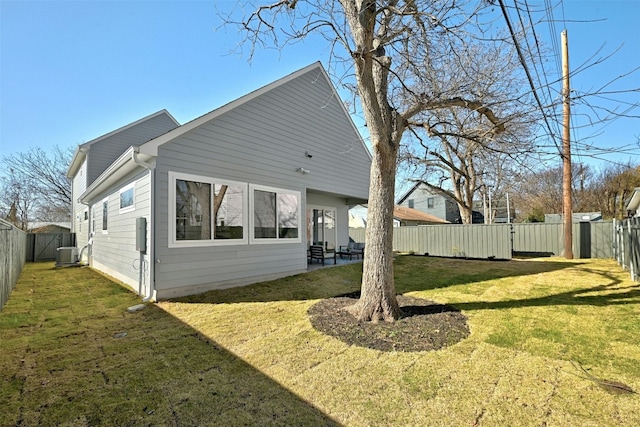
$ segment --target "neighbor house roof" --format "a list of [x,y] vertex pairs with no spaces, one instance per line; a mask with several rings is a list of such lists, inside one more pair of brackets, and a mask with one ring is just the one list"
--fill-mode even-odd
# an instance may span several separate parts
[[[601,212],[587,212],[579,213],[574,212],[572,215],[572,222],[585,222],[602,221],[602,216]],[[564,214],[545,214],[545,223],[559,223],[563,222]]]
[[71,229],[71,222],[31,222],[28,224],[28,228],[31,232],[38,231],[43,231],[46,229],[66,229],[67,231]]
[[441,224],[449,224],[450,222],[432,215],[423,212],[415,209],[395,205],[394,209],[394,213],[393,215],[395,219],[406,221],[419,221],[424,223]]
[[401,204],[405,202],[418,188],[422,186],[424,187],[422,190],[436,197],[443,197],[447,198],[447,196],[442,195],[435,192],[430,189],[425,181],[419,180],[421,181],[416,181],[414,185],[405,193],[398,199],[397,204]]
[[397,203],[400,204],[404,202],[423,182],[421,181],[417,181],[404,195],[399,198]]

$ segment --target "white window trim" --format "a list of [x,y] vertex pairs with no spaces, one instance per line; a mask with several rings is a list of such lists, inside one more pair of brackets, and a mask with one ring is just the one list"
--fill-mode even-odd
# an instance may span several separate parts
[[[302,242],[303,223],[304,219],[301,214],[302,210],[302,205],[301,192],[298,191],[272,187],[255,184],[249,184],[249,244],[289,244]],[[260,238],[256,239],[254,235],[254,223],[255,215],[254,190],[258,190],[280,194],[287,194],[294,195],[297,199],[298,237],[294,239],[292,238]]]
[[[119,213],[121,214],[129,212],[135,211],[135,201],[136,197],[135,190],[135,185],[136,183],[134,182],[120,189],[118,193],[118,201]],[[133,189],[133,202],[131,206],[128,206],[124,208],[120,207],[121,203],[121,194],[132,189]]]
[[[106,197],[106,198],[102,200],[100,204],[100,208],[102,213],[101,218],[102,218],[101,225],[102,234],[108,234],[109,222],[109,217],[108,213],[109,209],[109,197]],[[105,201],[107,204],[107,229],[103,229],[104,221],[104,205]]]
[[96,212],[97,208],[97,204],[93,204],[91,208],[91,223],[89,229],[89,233],[90,237],[94,235],[95,235],[96,225],[96,216],[97,218]]
[[[168,178],[168,248],[175,248],[215,246],[244,245],[248,243],[248,196],[247,183],[238,182],[234,181],[178,172],[168,171]],[[211,184],[213,192],[214,185],[228,185],[239,186],[243,188],[243,198],[242,203],[243,213],[242,217],[243,239],[222,239],[216,240],[213,235],[210,240],[176,240],[176,218],[175,187],[177,179],[181,180],[201,182]],[[211,202],[213,210],[213,194]],[[213,214],[210,219],[213,221]]]

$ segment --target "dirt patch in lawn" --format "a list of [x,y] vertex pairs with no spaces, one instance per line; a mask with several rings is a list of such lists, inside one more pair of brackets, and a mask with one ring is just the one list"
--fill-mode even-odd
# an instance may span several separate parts
[[407,296],[398,295],[397,299],[402,311],[401,319],[391,323],[387,322],[374,323],[358,321],[355,317],[342,309],[355,303],[359,297],[359,292],[357,292],[323,300],[311,307],[308,312],[311,322],[315,329],[332,336],[348,344],[383,351],[405,351],[409,352],[437,350],[455,344],[466,338],[470,333],[466,317],[456,308],[431,301]]

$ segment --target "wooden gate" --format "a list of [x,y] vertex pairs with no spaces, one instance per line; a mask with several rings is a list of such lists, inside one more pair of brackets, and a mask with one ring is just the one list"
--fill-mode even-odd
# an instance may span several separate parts
[[75,233],[31,233],[27,235],[27,241],[26,258],[27,262],[47,261],[56,260],[57,249],[60,247],[76,246],[76,238]]

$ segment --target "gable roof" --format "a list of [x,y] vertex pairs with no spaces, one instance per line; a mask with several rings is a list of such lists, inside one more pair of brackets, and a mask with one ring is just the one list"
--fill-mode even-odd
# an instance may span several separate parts
[[29,232],[34,233],[46,233],[69,232],[71,229],[71,222],[32,222],[34,223],[29,223],[28,228]]
[[411,196],[420,186],[424,185],[425,187],[423,191],[434,197],[440,197],[446,199],[451,200],[450,196],[444,195],[431,190],[427,187],[427,183],[422,180],[418,180],[399,200],[398,198],[397,204],[401,204]]
[[252,100],[307,73],[313,72],[317,72],[317,78],[324,78],[327,82],[339,104],[344,114],[348,117],[354,132],[358,137],[365,151],[371,160],[371,155],[354,123],[351,119],[349,113],[343,103],[322,64],[318,61],[271,83],[232,101],[158,137],[140,146],[140,153],[152,156],[157,156],[158,148],[162,145],[169,142],[182,135]]
[[397,202],[397,204],[401,204],[422,184],[422,181],[417,181],[412,188],[405,193]]
[[399,206],[394,206],[394,211],[393,216],[395,219],[407,221],[415,221],[426,222],[436,224],[449,224],[450,222],[445,220],[423,212],[415,209]]
[[[103,171],[101,175],[92,182],[78,199],[83,203],[93,200],[120,179],[138,168],[145,167],[153,167],[158,154],[159,147],[166,143],[171,142],[188,132],[204,125],[223,114],[236,108],[270,91],[288,83],[295,79],[308,73],[317,73],[313,75],[314,82],[318,79],[324,79],[331,90],[331,95],[337,100],[342,112],[348,120],[355,137],[360,141],[362,149],[370,161],[371,155],[354,123],[330,79],[320,62],[316,62],[289,75],[252,92],[195,119],[154,138],[138,146],[131,146],[117,159]],[[114,131],[108,135],[118,132]],[[127,127],[119,129],[123,130]]]
[[[91,146],[121,133],[163,115],[175,124],[174,128],[180,126],[179,122],[165,109],[161,110],[114,130],[78,146],[75,151],[73,157],[66,174],[67,178],[73,178],[77,173],[79,168],[86,157],[87,152],[90,150]],[[157,136],[157,134],[148,138],[150,139]],[[146,141],[141,141],[141,143],[148,142]]]

